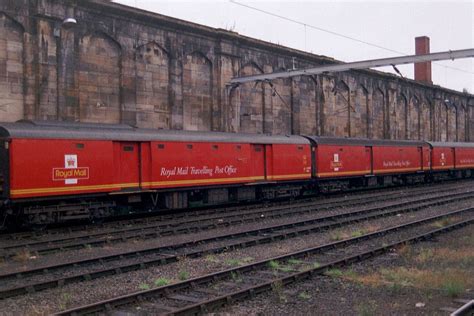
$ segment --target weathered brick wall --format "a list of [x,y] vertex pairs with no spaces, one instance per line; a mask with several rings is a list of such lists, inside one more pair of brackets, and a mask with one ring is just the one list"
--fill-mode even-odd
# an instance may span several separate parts
[[[154,128],[285,134],[301,134],[400,139],[416,139],[462,141],[474,139],[474,100],[472,95],[466,94],[373,71],[357,71],[244,84],[230,87],[228,83],[232,77],[271,72],[334,63],[331,59],[248,38],[229,31],[214,29],[98,0],[0,0],[0,121],[28,119],[118,123]],[[75,27],[67,28],[60,23],[66,17],[75,17],[78,22]]]

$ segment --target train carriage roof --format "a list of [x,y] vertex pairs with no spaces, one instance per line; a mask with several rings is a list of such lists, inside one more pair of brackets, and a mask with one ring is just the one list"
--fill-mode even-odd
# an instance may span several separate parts
[[317,136],[305,136],[317,145],[334,145],[357,146],[418,146],[427,146],[428,144],[423,141],[399,140],[382,140],[376,139],[354,138],[331,137]]
[[41,121],[27,121],[23,120],[15,123],[0,123],[0,138],[24,138],[47,139],[67,139],[129,141],[166,141],[189,142],[218,142],[241,143],[266,144],[309,144],[309,141],[303,137],[296,136],[255,134],[210,132],[201,132],[174,130],[165,130],[136,128],[130,125],[114,124],[86,123]]
[[433,142],[429,141],[431,142],[427,142],[430,146],[435,147],[449,147],[468,148],[474,148],[474,143],[466,142]]

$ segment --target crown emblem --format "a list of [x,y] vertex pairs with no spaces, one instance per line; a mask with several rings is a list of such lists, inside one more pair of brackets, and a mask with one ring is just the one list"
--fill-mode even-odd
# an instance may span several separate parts
[[71,158],[70,158],[68,159],[67,160],[67,167],[74,167],[75,165],[75,159]]

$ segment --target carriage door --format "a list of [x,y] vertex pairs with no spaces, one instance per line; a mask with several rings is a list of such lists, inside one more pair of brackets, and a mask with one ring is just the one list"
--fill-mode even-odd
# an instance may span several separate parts
[[371,174],[373,174],[373,158],[372,147],[370,146],[366,146],[365,149],[365,170]]
[[251,147],[251,163],[253,166],[253,175],[259,177],[263,177],[263,179],[267,179],[267,172],[265,162],[265,149],[264,145],[258,144],[252,144]]
[[123,188],[130,188],[139,187],[140,179],[139,143],[129,142],[120,142],[119,159],[119,183],[123,185]]

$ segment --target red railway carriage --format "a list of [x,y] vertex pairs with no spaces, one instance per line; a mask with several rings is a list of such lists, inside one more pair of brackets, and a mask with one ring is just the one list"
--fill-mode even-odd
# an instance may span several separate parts
[[455,154],[454,151],[454,147],[447,146],[447,143],[440,143],[430,142],[432,148],[431,153],[432,163],[431,161],[433,171],[447,170],[454,169],[455,162],[454,158]]
[[[311,178],[310,167],[310,149],[309,142],[303,138],[282,136],[272,137],[261,135],[230,134],[213,132],[208,133],[165,131],[159,131],[151,142],[142,142],[142,172],[143,178],[142,187],[147,188],[167,188],[203,185],[218,185],[232,183],[253,183],[281,179],[290,180],[307,179]],[[149,138],[144,134],[143,139]]]
[[126,159],[116,159],[116,154],[122,144],[107,137],[108,133],[129,130],[121,126],[109,126],[109,128],[99,130],[95,124],[70,124],[68,128],[60,127],[53,123],[37,123],[22,122],[13,124],[4,124],[0,133],[2,140],[2,169],[3,174],[9,175],[4,177],[4,188],[8,198],[15,199],[35,198],[49,196],[84,194],[89,193],[111,192],[139,186],[138,179],[130,175],[127,169],[129,165],[122,166],[121,162]]
[[373,141],[370,141],[372,149],[372,170],[374,175],[396,174],[417,173],[430,171],[431,161],[430,148],[428,144],[424,142],[414,141],[392,141],[377,140]]
[[427,143],[414,141],[395,141],[322,137],[307,137],[312,143],[314,155],[313,176],[320,180],[320,187],[325,191],[338,190],[356,186],[398,183],[405,181],[411,182],[420,181],[424,178],[424,174],[430,170],[430,149]]
[[371,154],[370,149],[363,140],[351,142],[349,139],[328,137],[308,137],[313,144],[314,160],[314,176],[317,178],[334,178],[369,175],[371,172]]
[[447,143],[358,139],[306,136],[278,136],[208,132],[171,131],[142,129],[124,125],[21,121],[23,122],[0,124],[0,222],[11,215],[20,217],[30,224],[52,223],[75,219],[97,218],[124,213],[154,210],[162,208],[175,209],[199,205],[206,205],[289,196],[308,195],[351,188],[418,182],[457,177],[471,177],[474,166],[474,143]]
[[456,176],[456,177],[467,176],[471,176],[471,169],[474,169],[474,143],[450,142],[429,142],[432,154],[432,163],[433,177],[437,179]]
[[[89,214],[91,209],[101,215],[110,213],[117,204],[141,203],[146,199],[152,207],[182,208],[193,204],[213,204],[233,201],[253,199],[263,191],[265,196],[273,197],[279,194],[299,194],[300,185],[288,186],[286,190],[272,187],[276,181],[290,183],[311,178],[310,141],[298,136],[274,136],[200,132],[172,131],[139,129],[123,125],[114,125],[36,122],[3,123],[0,128],[1,147],[0,153],[2,188],[2,201],[18,202],[48,199],[63,203],[68,197],[77,199],[75,203],[83,206],[80,214]],[[47,216],[56,205],[45,207],[36,205],[27,212]],[[93,203],[82,197],[95,197]]]

